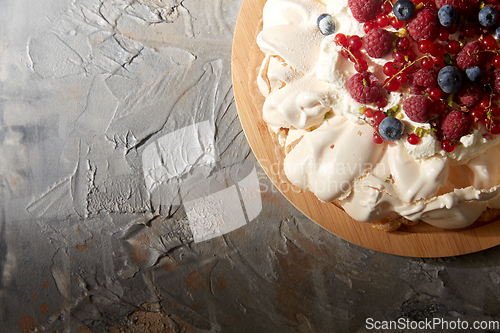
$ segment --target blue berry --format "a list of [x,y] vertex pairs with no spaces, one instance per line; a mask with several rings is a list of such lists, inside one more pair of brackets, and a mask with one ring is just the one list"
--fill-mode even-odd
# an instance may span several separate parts
[[495,37],[496,39],[500,39],[500,27],[498,27],[495,32]]
[[335,31],[336,27],[335,22],[332,16],[328,14],[322,14],[318,17],[317,22],[317,24],[318,28],[321,33],[322,34],[326,36],[332,35]]
[[438,76],[438,83],[441,89],[446,93],[455,93],[459,91],[462,85],[462,77],[459,71],[455,67],[451,66],[445,66],[439,71]]
[[480,80],[482,76],[482,72],[479,66],[473,66],[468,68],[465,71],[467,76],[470,81],[475,82]]
[[453,6],[449,5],[445,5],[440,8],[438,12],[438,17],[441,24],[442,25],[446,27],[449,27],[453,25],[457,22],[458,18],[458,14],[456,10]]
[[379,133],[382,138],[387,141],[394,141],[399,139],[402,137],[404,130],[404,126],[403,122],[394,117],[386,117],[380,122],[379,127]]
[[498,15],[497,11],[493,8],[489,6],[485,6],[479,13],[478,18],[481,25],[488,27],[492,26],[496,24]]
[[393,12],[397,19],[401,20],[402,21],[408,21],[414,16],[415,12],[415,7],[413,3],[409,0],[399,0],[394,4],[393,8]]

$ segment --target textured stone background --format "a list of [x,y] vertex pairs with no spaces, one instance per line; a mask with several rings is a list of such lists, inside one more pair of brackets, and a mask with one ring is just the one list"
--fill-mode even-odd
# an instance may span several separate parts
[[[439,318],[451,321],[500,320],[500,248],[495,248],[475,254],[445,259],[404,258],[375,252],[348,243],[321,229],[292,207],[271,185],[251,152],[238,120],[231,85],[230,61],[232,36],[241,0],[1,0],[0,9],[0,332],[366,332],[365,320],[421,320]],[[197,221],[213,221],[206,225],[193,225]]]

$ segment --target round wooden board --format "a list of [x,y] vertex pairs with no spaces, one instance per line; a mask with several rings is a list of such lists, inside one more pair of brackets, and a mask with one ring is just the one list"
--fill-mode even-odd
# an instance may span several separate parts
[[300,190],[292,186],[282,174],[281,163],[278,157],[281,153],[275,144],[261,116],[261,111],[264,100],[258,89],[255,79],[263,56],[254,42],[261,27],[262,10],[266,0],[243,0],[234,35],[232,57],[232,77],[237,108],[241,124],[252,149],[260,164],[271,180],[287,199],[304,214],[327,230],[348,241],[370,249],[396,255],[416,257],[443,257],[466,254],[486,249],[500,244],[500,221],[458,230],[444,230],[422,223],[412,227],[404,227],[394,232],[379,231],[370,224],[355,221],[340,208],[331,203],[322,203],[312,193]]

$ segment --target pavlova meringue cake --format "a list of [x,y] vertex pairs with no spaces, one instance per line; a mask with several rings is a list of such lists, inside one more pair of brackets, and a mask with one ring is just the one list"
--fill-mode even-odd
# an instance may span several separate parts
[[285,152],[283,166],[286,177],[296,187],[313,192],[323,202],[336,201],[352,217],[360,222],[393,221],[410,225],[420,221],[442,228],[462,228],[471,225],[488,209],[500,209],[500,69],[500,52],[497,41],[500,30],[496,5],[489,5],[476,1],[454,0],[427,1],[331,0],[268,0],[263,10],[263,28],[257,38],[257,44],[265,55],[257,80],[260,91],[265,96],[262,117]]

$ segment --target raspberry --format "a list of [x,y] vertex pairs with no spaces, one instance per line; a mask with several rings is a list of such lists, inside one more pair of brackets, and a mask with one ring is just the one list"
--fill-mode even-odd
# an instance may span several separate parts
[[379,28],[376,28],[369,31],[364,39],[364,45],[367,52],[370,57],[375,58],[381,58],[389,53],[392,47],[392,36],[390,32]]
[[486,61],[486,57],[484,52],[482,52],[481,41],[473,41],[466,44],[463,48],[458,54],[456,60],[457,65],[460,69],[465,70],[470,67],[475,66],[482,67]]
[[348,0],[348,5],[354,18],[361,23],[374,20],[380,11],[380,2],[377,0]]
[[444,6],[447,5],[453,6],[454,8],[458,10],[459,9],[460,1],[461,0],[435,0],[436,8],[439,9]]
[[500,69],[496,69],[493,73],[494,79],[493,83],[494,85],[495,91],[500,94]]
[[416,41],[420,41],[424,39],[432,41],[436,38],[439,31],[440,24],[437,15],[436,11],[430,8],[425,8],[418,12],[415,16],[407,25],[407,29],[411,37]]
[[426,88],[432,88],[438,85],[437,80],[437,71],[421,68],[411,76],[411,81],[410,83],[414,85]]
[[365,72],[363,73],[358,73],[352,76],[348,81],[348,89],[352,97],[357,101],[363,104],[368,104],[373,102],[380,96],[381,92],[380,85],[376,76],[369,72]]
[[441,123],[441,130],[445,138],[452,141],[456,141],[460,139],[464,135],[468,133],[470,126],[470,121],[468,116],[460,111],[456,110],[451,111],[451,112],[444,116]]
[[429,111],[433,102],[425,96],[421,95],[419,96],[414,96],[410,97],[403,102],[403,109],[408,118],[414,122],[423,123],[427,122],[430,118]]
[[456,94],[456,98],[458,103],[467,107],[470,108],[474,107],[482,98],[483,94],[481,87],[476,84],[467,83],[462,86],[460,91]]

